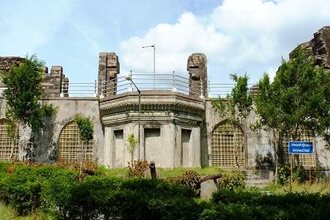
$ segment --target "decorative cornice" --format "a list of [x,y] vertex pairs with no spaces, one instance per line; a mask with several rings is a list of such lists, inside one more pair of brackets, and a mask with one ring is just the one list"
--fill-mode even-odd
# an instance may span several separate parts
[[[168,111],[177,111],[190,112],[196,114],[202,114],[205,110],[204,99],[202,99],[179,93],[174,92],[154,91],[141,91],[141,112],[156,111],[154,112],[161,111],[159,112]],[[131,111],[138,111],[138,92],[128,92],[121,94],[117,95],[100,99],[100,110],[102,115],[114,114],[117,113]]]

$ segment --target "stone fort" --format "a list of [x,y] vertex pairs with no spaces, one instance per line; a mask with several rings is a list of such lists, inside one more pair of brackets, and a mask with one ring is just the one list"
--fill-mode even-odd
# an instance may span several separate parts
[[[259,158],[266,158],[273,160],[274,151],[271,145],[271,136],[265,131],[253,131],[249,128],[244,128],[232,124],[225,118],[220,117],[212,105],[213,98],[209,95],[210,88],[207,78],[207,57],[201,53],[194,53],[187,58],[187,75],[183,76],[175,73],[163,74],[155,74],[148,83],[149,76],[131,73],[130,77],[135,84],[120,73],[120,61],[115,52],[100,52],[99,57],[99,62],[97,86],[94,97],[71,97],[69,90],[70,83],[61,66],[52,66],[50,71],[45,66],[41,85],[43,92],[42,103],[50,103],[58,109],[53,121],[46,123],[42,137],[37,140],[37,144],[32,150],[32,159],[39,162],[70,161],[79,160],[81,145],[77,126],[73,120],[75,115],[79,113],[90,118],[94,127],[93,141],[89,143],[85,150],[85,159],[113,168],[127,166],[127,162],[131,160],[127,145],[127,138],[131,133],[140,140],[134,154],[134,159],[142,159],[155,162],[158,167],[188,167],[217,166],[225,168],[232,168],[253,169],[260,168]],[[6,101],[0,97],[0,160],[7,160],[13,158],[22,160],[25,156],[24,142],[30,135],[30,130],[21,128],[18,142],[13,143],[8,136],[6,129],[8,122],[5,115]],[[324,27],[314,34],[313,40],[300,45],[308,50],[310,55],[315,57],[319,65],[330,71],[330,27]],[[303,136],[303,140],[313,141],[315,148],[314,154],[301,156],[300,161],[307,168],[315,168],[317,164],[327,171],[330,167],[330,149],[320,137]],[[0,57],[0,71],[8,71],[12,66],[19,65],[23,58],[17,57]],[[252,112],[248,120],[253,121],[255,117]],[[6,86],[0,83],[0,91],[4,90]],[[236,146],[245,146],[238,151]],[[294,49],[290,56],[294,56]]]

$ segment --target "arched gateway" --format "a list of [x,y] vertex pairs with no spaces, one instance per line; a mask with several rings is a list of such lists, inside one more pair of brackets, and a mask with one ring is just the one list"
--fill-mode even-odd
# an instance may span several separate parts
[[212,151],[211,158],[213,166],[226,167],[224,168],[244,167],[246,159],[246,147],[245,143],[244,134],[239,126],[234,124],[229,121],[225,121],[218,124],[214,129],[212,133],[212,138],[211,143]]
[[72,121],[65,125],[60,134],[59,145],[59,155],[58,159],[61,161],[67,162],[74,161],[78,161],[82,158],[82,154],[85,161],[92,161],[93,159],[93,140],[89,141],[88,143],[83,145],[82,140],[81,142],[80,137],[79,130],[77,124],[73,121]]

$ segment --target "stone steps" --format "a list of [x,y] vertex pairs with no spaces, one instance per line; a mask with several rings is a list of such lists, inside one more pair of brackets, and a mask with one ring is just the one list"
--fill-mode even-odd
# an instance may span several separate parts
[[246,186],[253,187],[257,187],[261,188],[267,186],[271,181],[268,179],[256,179],[254,180],[246,180]]

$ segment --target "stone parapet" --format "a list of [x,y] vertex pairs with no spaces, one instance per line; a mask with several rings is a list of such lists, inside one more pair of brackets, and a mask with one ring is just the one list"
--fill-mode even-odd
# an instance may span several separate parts
[[102,97],[106,97],[115,95],[116,93],[117,81],[117,76],[120,72],[120,65],[118,57],[115,52],[100,52],[99,55],[99,59],[98,80],[98,95]]
[[[63,72],[63,67],[61,66],[52,66],[50,73],[48,73],[48,68],[44,65],[42,75],[43,79],[41,85],[43,92],[43,98],[52,97],[60,97],[62,93],[63,97],[68,97],[68,86],[69,80],[65,75]],[[17,66],[26,58],[18,57],[0,57],[0,72],[8,72],[12,67]],[[1,83],[0,81],[0,86],[5,86]]]
[[316,65],[321,66],[326,69],[330,69],[330,26],[326,26],[322,28],[318,31],[319,32],[314,33],[314,37],[308,42],[302,43],[289,54],[290,59],[294,58],[297,50],[300,47],[306,50],[309,55],[310,56],[315,58],[316,64]]
[[189,56],[187,63],[187,70],[189,73],[189,94],[193,96],[202,96],[206,97],[208,96],[207,83],[207,59],[204,53],[193,53],[193,54]]

